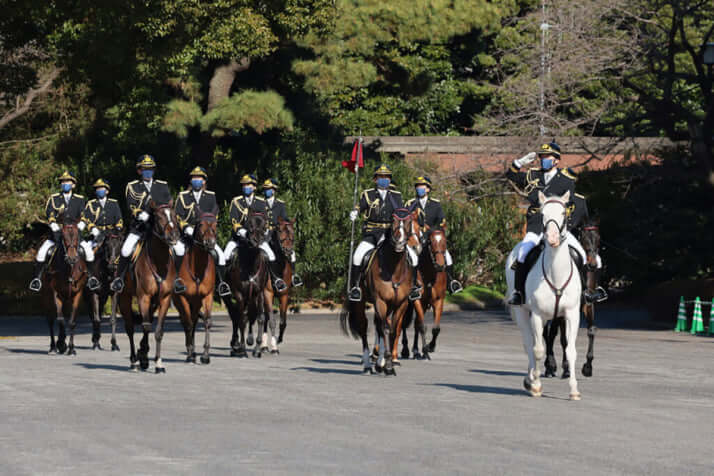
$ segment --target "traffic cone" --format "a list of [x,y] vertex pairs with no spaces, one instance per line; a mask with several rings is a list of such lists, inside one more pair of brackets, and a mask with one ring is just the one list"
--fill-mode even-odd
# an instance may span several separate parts
[[713,297],[710,309],[709,326],[708,331],[708,335],[710,336],[714,335],[714,299]]
[[701,301],[698,296],[695,301],[692,326],[690,332],[693,336],[700,332],[704,332],[704,329],[701,308]]
[[685,297],[681,296],[678,311],[676,326],[674,330],[676,332],[682,332],[682,331],[686,332],[687,321],[686,314],[684,298]]

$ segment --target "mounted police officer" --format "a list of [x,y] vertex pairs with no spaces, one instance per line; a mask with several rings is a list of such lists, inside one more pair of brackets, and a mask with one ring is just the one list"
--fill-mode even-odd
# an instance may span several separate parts
[[[360,201],[350,213],[350,220],[355,221],[360,213],[363,217],[362,239],[354,252],[352,259],[351,280],[350,284],[349,301],[361,301],[362,295],[359,284],[361,277],[363,260],[367,253],[381,243],[392,224],[392,216],[396,209],[403,208],[403,200],[400,192],[390,188],[392,172],[388,166],[383,164],[375,169],[373,176],[376,187],[365,190],[360,197]],[[421,290],[415,278],[409,296],[410,300],[420,299]]]
[[[215,193],[206,189],[207,174],[204,168],[196,166],[190,173],[190,189],[180,192],[175,204],[175,210],[181,231],[190,241],[193,237],[194,230],[200,219],[199,212],[214,213],[218,214],[219,210]],[[230,295],[230,289],[224,279],[226,260],[220,246],[216,243],[213,250],[209,251],[216,263],[217,287],[220,296]]]
[[93,249],[96,247],[102,233],[109,231],[114,231],[121,233],[123,229],[123,217],[117,200],[108,197],[110,190],[110,184],[100,178],[94,182],[93,187],[95,191],[95,198],[88,201],[83,212],[83,221],[87,223],[87,228],[92,238],[91,242],[84,242]]
[[[446,224],[446,219],[443,209],[439,200],[429,197],[432,190],[432,182],[430,178],[426,176],[420,176],[414,182],[416,198],[409,200],[406,204],[407,209],[415,206],[418,211],[419,223],[422,230],[426,229],[425,238],[433,230],[439,229],[445,232]],[[449,282],[448,289],[453,294],[460,292],[463,288],[460,282],[453,278],[453,260],[448,250],[446,250],[445,255],[447,277]],[[424,251],[428,253],[425,246]]]
[[[287,211],[287,207],[284,201],[277,198],[276,195],[279,188],[277,180],[270,178],[263,182],[263,192],[265,199],[269,221],[270,231],[272,236],[278,226],[278,219],[281,218],[287,222],[289,219]],[[288,257],[293,267],[292,281],[291,283],[293,287],[303,286],[302,280],[295,270],[296,260],[296,255],[294,249],[289,257]]]
[[[111,284],[111,289],[116,292],[120,292],[124,286],[123,277],[130,264],[132,254],[139,240],[148,230],[150,215],[149,204],[151,200],[157,205],[167,205],[173,201],[167,182],[154,179],[156,163],[151,155],[147,154],[140,156],[136,164],[137,172],[141,179],[128,183],[125,190],[125,199],[132,216],[132,221],[130,225],[130,231],[122,246],[120,259],[117,269],[116,277]],[[183,243],[179,241],[172,247],[175,269],[180,269],[185,249]],[[177,273],[174,283],[174,292],[179,294],[185,292],[185,285]]]
[[[233,198],[230,209],[230,214],[234,235],[225,247],[225,255],[229,260],[234,250],[238,247],[241,239],[245,239],[247,235],[247,231],[244,226],[249,214],[252,212],[262,213],[267,215],[267,205],[264,199],[255,195],[255,190],[257,186],[257,178],[252,174],[247,174],[241,179],[242,191],[242,195]],[[266,235],[265,240],[259,246],[262,251],[268,256],[270,273],[273,283],[274,288],[277,292],[281,292],[287,289],[287,285],[279,276],[279,270],[276,270],[276,257],[272,250],[267,242],[268,236]]]
[[[561,169],[557,167],[561,154],[560,146],[554,141],[552,142],[541,145],[537,153],[531,152],[521,158],[514,160],[512,165],[506,173],[506,177],[525,193],[529,202],[529,207],[527,211],[527,233],[519,245],[515,264],[515,284],[513,293],[508,302],[511,305],[522,305],[524,301],[527,270],[524,263],[529,252],[541,241],[543,229],[542,219],[538,199],[538,193],[543,192],[547,197],[556,196],[562,196],[566,192],[570,192],[570,197],[574,196],[576,176],[570,168]],[[576,249],[585,261],[585,253],[578,241],[568,231],[566,239],[568,245]],[[537,155],[540,162],[540,168],[532,168],[525,172],[521,171],[522,167],[534,161]]]
[[[34,277],[30,282],[29,289],[35,292],[40,292],[42,285],[42,278],[47,266],[47,256],[49,252],[56,244],[61,242],[61,225],[57,223],[58,217],[62,216],[64,223],[76,223],[80,232],[85,229],[86,223],[82,219],[82,214],[86,202],[84,197],[73,192],[77,182],[72,173],[65,171],[58,179],[61,192],[53,194],[48,200],[46,204],[45,214],[52,233],[52,238],[45,240],[39,249],[36,258]],[[87,286],[92,290],[96,290],[100,285],[99,281],[93,275],[91,264],[94,260],[94,252],[87,242],[81,241],[80,246],[84,252],[85,260],[88,264],[88,279]]]

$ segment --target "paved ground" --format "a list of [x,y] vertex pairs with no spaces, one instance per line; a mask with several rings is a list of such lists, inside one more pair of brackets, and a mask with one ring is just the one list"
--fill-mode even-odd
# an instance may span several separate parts
[[[368,474],[713,474],[714,419],[714,339],[639,329],[635,314],[622,312],[603,317],[596,344],[595,377],[579,379],[583,401],[569,402],[566,380],[546,379],[543,399],[530,398],[520,389],[526,361],[517,328],[502,312],[451,313],[445,316],[439,348],[432,361],[404,361],[393,378],[360,375],[358,343],[340,335],[334,314],[291,316],[282,354],[257,360],[228,358],[229,322],[224,317],[216,321],[212,362],[209,366],[183,364],[183,338],[176,321],[171,321],[164,354],[167,374],[129,373],[127,337],[120,335],[121,352],[89,351],[89,326],[83,326],[76,357],[49,355],[46,328],[42,319],[0,318],[0,462],[1,474]],[[585,351],[586,335],[581,329],[578,345],[580,368]]]

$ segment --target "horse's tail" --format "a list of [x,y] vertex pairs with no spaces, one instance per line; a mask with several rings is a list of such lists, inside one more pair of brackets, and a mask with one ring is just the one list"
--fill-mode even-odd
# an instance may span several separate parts
[[346,298],[339,315],[341,328],[344,335],[356,339],[360,338],[360,331],[357,322],[356,310],[354,304]]

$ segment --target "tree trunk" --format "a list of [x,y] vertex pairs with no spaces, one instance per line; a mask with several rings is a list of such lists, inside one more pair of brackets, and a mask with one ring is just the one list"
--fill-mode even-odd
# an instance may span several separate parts
[[[251,63],[251,59],[246,57],[238,61],[232,60],[228,63],[221,64],[215,67],[209,84],[208,99],[206,112],[210,111],[218,104],[225,99],[229,97],[231,88],[237,74],[248,69]],[[201,133],[199,141],[194,145],[192,155],[196,164],[206,167],[212,160],[217,141],[209,131]]]

